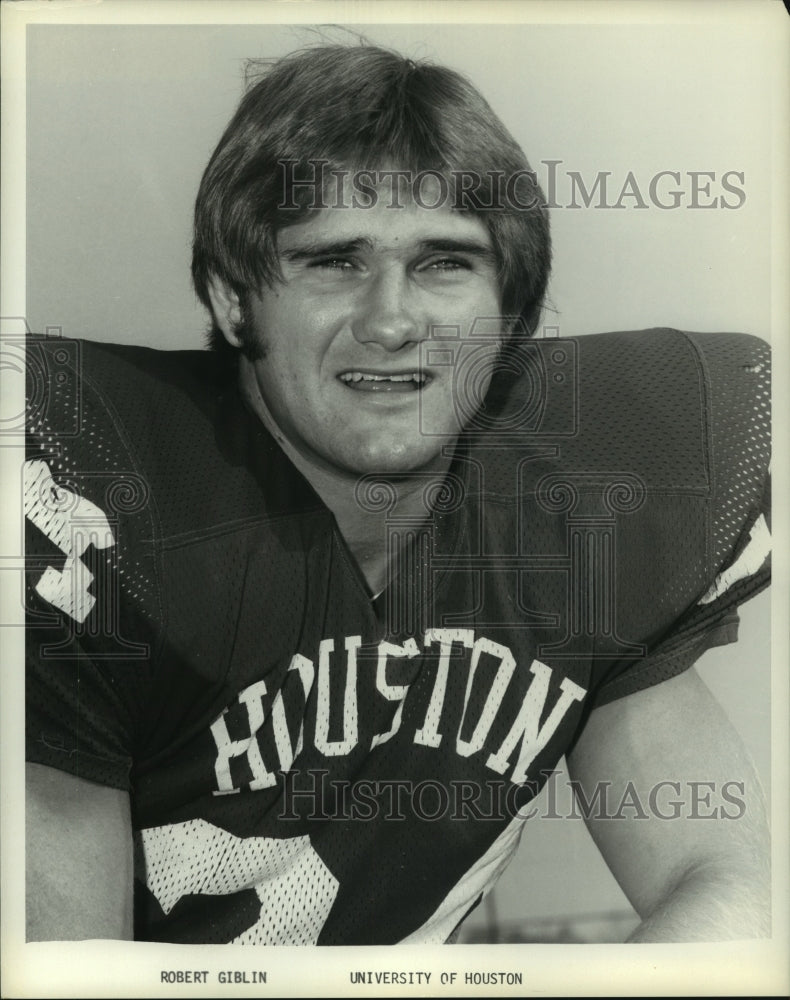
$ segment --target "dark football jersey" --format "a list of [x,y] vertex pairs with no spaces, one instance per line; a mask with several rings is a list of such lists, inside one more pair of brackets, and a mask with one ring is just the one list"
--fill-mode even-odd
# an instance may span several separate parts
[[424,519],[400,511],[397,485],[364,476],[356,493],[360,505],[381,512],[397,572],[390,586],[373,600],[330,512],[238,396],[233,375],[208,352],[173,352],[40,338],[30,344],[30,437],[26,482],[28,607],[27,758],[130,793],[136,842],[136,937],[159,941],[350,944],[443,941],[498,878],[517,846],[527,805],[578,737],[592,709],[681,673],[709,646],[736,640],[737,605],[768,583],[769,351],[756,337],[656,330],[534,342],[504,404],[478,413],[458,444],[442,490],[426,482]]

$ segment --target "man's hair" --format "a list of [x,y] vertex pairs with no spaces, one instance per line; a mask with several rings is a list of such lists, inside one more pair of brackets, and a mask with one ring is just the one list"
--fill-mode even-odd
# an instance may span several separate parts
[[[489,231],[497,258],[502,315],[517,317],[521,332],[531,334],[538,321],[549,275],[551,251],[546,203],[523,152],[480,93],[463,76],[448,68],[409,59],[379,47],[364,45],[324,45],[299,51],[265,66],[250,63],[259,70],[209,161],[196,198],[192,274],[198,298],[212,312],[207,286],[213,274],[239,295],[245,315],[249,292],[278,281],[277,231],[302,220],[316,205],[316,190],[303,182],[316,178],[317,162],[322,162],[327,180],[331,171],[406,170],[414,176],[426,170],[440,174],[454,200],[452,207],[480,215]],[[212,348],[234,354],[214,321],[210,339]],[[248,350],[255,352],[244,322],[237,332]],[[479,179],[476,190],[464,192],[470,176]],[[507,188],[508,178],[515,178],[518,187]]]

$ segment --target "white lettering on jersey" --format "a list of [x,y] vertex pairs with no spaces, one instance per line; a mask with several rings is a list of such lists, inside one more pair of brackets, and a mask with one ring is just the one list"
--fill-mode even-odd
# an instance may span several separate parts
[[[474,644],[465,694],[464,706],[456,743],[457,753],[463,757],[468,757],[482,749],[516,667],[516,661],[508,648],[492,640],[481,637]],[[501,661],[489,691],[479,719],[468,742],[460,737],[466,716],[477,667],[482,653],[496,657]]]
[[539,725],[547,699],[552,671],[549,667],[535,659],[529,668],[534,677],[511,729],[498,751],[488,757],[486,766],[503,775],[510,765],[509,758],[516,746],[521,740],[521,749],[517,763],[510,778],[513,783],[520,784],[526,780],[527,771],[537,755],[546,745],[573,702],[582,700],[587,691],[567,678],[562,679],[560,686],[561,695],[544,724]]
[[445,696],[452,645],[456,642],[462,643],[467,648],[472,648],[474,644],[474,631],[470,629],[428,629],[425,634],[425,646],[440,642],[440,656],[435,683],[422,728],[416,731],[414,739],[415,744],[438,748],[442,739],[438,729]]
[[189,895],[227,895],[247,889],[253,889],[261,902],[258,920],[229,943],[239,944],[282,945],[315,945],[334,901],[339,884],[313,847],[307,835],[284,839],[261,837],[238,837],[202,819],[195,819],[186,822],[142,830],[141,836],[145,857],[146,882],[165,914],[169,914],[182,897]]
[[259,729],[263,726],[265,719],[261,698],[266,694],[266,681],[260,680],[242,691],[237,699],[247,708],[249,727],[249,735],[239,740],[232,740],[224,718],[227,708],[211,726],[210,730],[217,746],[218,753],[215,763],[215,771],[218,789],[215,794],[237,793],[240,789],[234,785],[230,770],[230,760],[246,755],[253,777],[248,787],[252,790],[275,786],[276,778],[266,767],[262,758],[256,736]]
[[[315,726],[306,733],[307,703],[317,673],[313,661],[299,653],[293,656],[285,682],[275,695],[268,718],[262,705],[268,689],[263,679],[247,687],[237,698],[247,713],[232,712],[232,720],[224,718],[233,707],[224,710],[210,728],[218,752],[215,762],[217,786],[214,795],[240,791],[233,779],[231,761],[245,756],[253,778],[246,785],[251,790],[271,788],[277,784],[277,773],[290,771],[306,742],[327,757],[348,756],[362,739],[369,739],[371,749],[386,743],[402,730],[404,709],[412,684],[389,684],[386,669],[392,658],[410,659],[420,656],[419,644],[410,636],[401,646],[384,640],[379,641],[374,693],[397,704],[388,732],[360,736],[359,699],[368,704],[364,677],[361,697],[358,691],[358,655],[362,636],[356,635],[345,638],[345,672],[333,659],[335,639],[324,639],[319,641]],[[521,784],[536,756],[545,748],[574,702],[582,700],[587,691],[565,677],[559,684],[559,698],[547,714],[552,669],[536,659],[529,668],[532,677],[507,736],[497,751],[490,734],[518,665],[510,648],[483,636],[476,640],[473,629],[431,629],[424,634],[424,646],[439,645],[438,661],[422,727],[413,729],[413,743],[436,750],[442,743],[441,726],[449,683],[457,690],[464,684],[464,701],[453,748],[460,758],[488,752],[485,766],[501,774],[512,768],[511,782]],[[498,662],[477,720],[470,718],[473,691],[482,656],[494,657]],[[338,714],[342,703],[342,738],[329,740],[330,720]],[[299,674],[301,692],[286,692],[291,671]],[[261,750],[268,746],[269,754],[276,755],[278,768],[270,758],[267,769]],[[511,762],[512,755],[521,746],[514,766]],[[456,655],[452,676],[450,667],[454,651]]]
[[409,685],[391,685],[386,682],[386,665],[389,657],[403,658],[404,657],[413,658],[419,655],[419,649],[414,638],[409,637],[403,645],[397,645],[383,640],[379,645],[376,678],[376,685],[378,690],[387,700],[399,702],[391,727],[387,733],[374,735],[371,741],[371,749],[389,740],[396,734],[400,727],[404,702],[409,690]]
[[[277,693],[272,708],[272,714],[275,743],[279,759],[279,766],[281,771],[289,771],[296,756],[301,752],[304,734],[304,717],[302,713],[299,723],[298,735],[295,745],[292,744],[288,728],[282,688]],[[294,670],[298,672],[302,685],[305,704],[313,685],[315,672],[313,662],[300,654],[295,654],[289,666],[289,671]]]
[[52,542],[65,554],[66,560],[61,571],[49,565],[35,587],[37,593],[46,601],[80,623],[84,622],[97,602],[88,589],[94,578],[80,558],[91,543],[96,549],[107,549],[115,544],[114,536],[105,514],[92,502],[55,483],[49,466],[42,460],[28,460],[24,466],[25,516]]
[[[231,738],[224,716],[229,712],[226,708],[210,727],[218,752],[215,762],[217,785],[214,795],[238,793],[241,787],[235,785],[231,774],[230,761],[245,755],[253,777],[247,786],[251,791],[276,785],[276,775],[268,770],[261,755],[258,734],[266,721],[262,700],[267,692],[266,682],[261,679],[240,692],[238,702],[245,706],[247,712],[248,732],[243,738],[235,740]],[[279,770],[286,771],[290,769],[303,744],[304,716],[300,713],[297,739],[292,743],[288,727],[282,687],[273,700],[271,714],[275,745],[278,757]],[[289,671],[297,671],[303,691],[303,709],[313,685],[314,669],[312,661],[299,654],[295,654],[289,666]]]
[[704,596],[700,599],[699,604],[707,604],[711,603],[721,596],[737,582],[753,575],[758,571],[765,561],[771,549],[771,536],[764,515],[761,514],[750,530],[750,540],[734,563],[720,573]]
[[357,651],[361,644],[361,635],[347,637],[345,641],[346,657],[346,673],[343,703],[343,739],[336,741],[329,741],[330,671],[330,654],[334,649],[334,641],[330,639],[322,640],[319,646],[318,693],[315,740],[315,747],[326,756],[346,756],[358,743],[357,692]]

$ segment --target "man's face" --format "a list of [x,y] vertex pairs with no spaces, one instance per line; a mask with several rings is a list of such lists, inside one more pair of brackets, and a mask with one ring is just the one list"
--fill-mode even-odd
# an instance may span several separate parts
[[459,365],[472,372],[474,396],[479,400],[487,387],[496,353],[494,337],[490,349],[464,342],[477,319],[499,316],[500,299],[493,248],[486,226],[478,217],[445,209],[428,210],[413,204],[397,209],[380,202],[375,208],[328,208],[280,232],[278,244],[283,280],[251,297],[248,322],[263,351],[258,360],[242,358],[241,383],[265,423],[310,463],[330,472],[394,474],[438,465],[442,447],[456,437],[475,405],[458,394],[470,390],[470,378],[457,379]]

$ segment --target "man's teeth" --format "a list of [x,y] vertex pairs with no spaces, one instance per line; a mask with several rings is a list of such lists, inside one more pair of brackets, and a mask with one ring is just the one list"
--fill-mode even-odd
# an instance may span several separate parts
[[405,382],[412,381],[422,384],[428,379],[424,373],[414,372],[402,374],[384,375],[371,374],[353,371],[354,372],[345,372],[340,375],[341,380],[345,382],[376,381],[382,381]]

